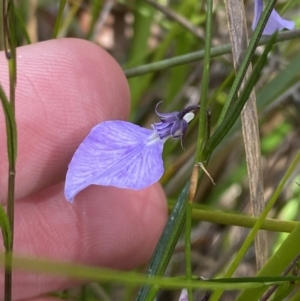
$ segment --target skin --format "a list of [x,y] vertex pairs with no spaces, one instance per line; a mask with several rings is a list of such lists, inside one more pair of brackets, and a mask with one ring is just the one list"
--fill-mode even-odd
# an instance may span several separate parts
[[[14,251],[18,254],[42,257],[51,259],[126,270],[132,269],[144,263],[150,258],[167,218],[167,210],[164,193],[160,185],[156,184],[143,190],[135,191],[110,187],[91,186],[77,195],[73,204],[67,202],[63,195],[64,179],[68,165],[75,150],[94,125],[106,120],[119,119],[126,120],[129,114],[130,100],[128,85],[121,69],[111,56],[99,47],[83,40],[71,39],[59,39],[40,43],[19,48],[17,52],[18,79],[16,97],[16,114],[18,130],[18,150],[16,184]],[[37,274],[15,272],[13,280],[13,300],[55,300],[41,295],[50,291],[70,287],[76,284],[71,280]],[[7,162],[6,143],[0,143],[0,203],[6,205],[7,179]],[[3,52],[0,59],[0,80],[2,86],[8,91],[7,63]],[[0,141],[5,141],[6,137],[4,115],[0,113]],[[3,278],[1,274],[0,287],[3,291]],[[4,294],[0,291],[0,301]]]

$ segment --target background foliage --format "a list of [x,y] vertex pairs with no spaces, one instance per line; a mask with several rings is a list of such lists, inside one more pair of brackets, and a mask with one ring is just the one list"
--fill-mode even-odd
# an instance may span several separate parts
[[[89,40],[106,49],[123,67],[128,78],[132,96],[131,121],[147,127],[157,120],[153,110],[158,101],[163,100],[160,111],[180,110],[185,106],[204,102],[203,94],[211,113],[210,130],[214,134],[222,110],[228,98],[235,78],[225,6],[223,1],[213,0],[211,36],[211,59],[207,77],[202,69],[206,64],[203,50],[207,44],[207,2],[203,0],[167,1],[137,0],[75,1],[16,1],[15,12],[17,20],[15,30],[18,46],[61,37],[75,37]],[[187,196],[188,188],[187,183],[192,175],[198,136],[198,118],[191,124],[182,149],[179,141],[167,141],[164,152],[165,173],[161,181],[167,195],[170,209],[176,208],[174,222],[164,233],[168,242],[176,226],[175,250],[161,254],[154,260],[166,263],[165,276],[175,277],[186,275],[186,257],[191,264],[191,271],[194,276],[210,278],[223,278],[231,261],[237,258],[238,251],[247,251],[240,261],[233,277],[248,277],[257,275],[255,249],[253,244],[246,248],[243,244],[247,238],[257,219],[252,217],[252,210],[249,201],[249,185],[240,118],[237,118],[233,127],[213,152],[209,164],[205,166],[217,185],[212,185],[210,179],[204,175],[195,197],[191,212],[191,250],[189,250],[180,231],[186,217],[182,212]],[[297,155],[300,144],[299,119],[300,103],[300,79],[299,30],[293,35],[284,34],[277,37],[285,40],[273,45],[272,51],[263,57],[264,45],[256,49],[252,61],[253,65],[264,66],[262,72],[254,74],[259,123],[259,128],[263,170],[264,198],[270,205],[267,221],[265,216],[258,221],[255,227],[267,229],[268,261],[258,275],[262,277],[279,276],[299,252],[299,200],[300,188],[298,184],[300,167]],[[133,275],[124,273],[119,279],[112,276],[107,279],[102,275],[111,275],[106,271],[81,273],[83,279],[105,280],[53,294],[65,299],[84,300],[134,300],[138,294],[141,283],[137,283]],[[235,290],[224,291],[220,300],[255,300],[263,295],[263,288],[251,289],[251,299],[247,290],[239,298],[240,289],[248,287],[233,281]],[[284,17],[294,20],[298,29],[300,24],[300,2],[296,1],[280,1],[276,6],[277,11],[285,13]],[[178,300],[180,287],[188,287],[188,282],[183,278],[174,286],[161,283],[164,289],[159,290],[157,300]],[[294,282],[284,281],[277,291],[277,300],[296,300],[300,294]],[[253,33],[250,28],[253,17],[253,1],[245,1],[246,18],[250,37]],[[256,280],[244,280],[248,284],[273,282],[265,277]],[[194,292],[194,300],[200,300],[206,292],[203,288]],[[201,84],[205,80],[208,84],[207,95],[201,93]],[[212,289],[224,289],[230,285],[215,284]],[[73,273],[71,267],[64,266],[61,273]],[[139,300],[151,299],[148,294],[140,293]],[[136,272],[147,273],[146,265]],[[176,209],[177,200],[181,201],[182,209]],[[46,262],[41,264],[46,271],[50,269]],[[217,293],[212,295],[212,300],[218,300]],[[293,276],[299,272],[295,267]],[[278,254],[275,262],[273,254]]]

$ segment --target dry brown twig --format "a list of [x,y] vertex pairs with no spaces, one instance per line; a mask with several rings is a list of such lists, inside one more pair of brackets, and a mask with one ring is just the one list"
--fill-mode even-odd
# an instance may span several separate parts
[[[264,208],[264,195],[263,176],[260,149],[260,143],[255,93],[253,90],[241,114],[242,126],[246,156],[248,175],[249,180],[250,200],[254,217],[255,216],[259,216]],[[225,0],[226,12],[228,20],[229,33],[231,41],[234,65],[235,70],[239,69],[248,45],[248,38],[245,14],[244,3],[238,0]],[[265,264],[268,258],[268,254],[267,235],[266,231],[259,231],[255,240],[256,263],[258,271]],[[251,64],[248,69],[241,88],[242,90],[251,72]]]

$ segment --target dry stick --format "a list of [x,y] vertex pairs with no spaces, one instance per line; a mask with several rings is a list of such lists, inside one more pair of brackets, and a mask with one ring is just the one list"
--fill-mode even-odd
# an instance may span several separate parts
[[[256,97],[253,90],[241,114],[242,126],[245,147],[250,193],[250,200],[254,216],[259,216],[263,210],[264,206],[263,181],[260,147],[257,110],[256,105]],[[239,69],[248,45],[248,38],[244,6],[243,1],[237,0],[225,0],[226,11],[228,19],[229,32],[231,41],[234,65],[235,70]],[[267,235],[267,231],[259,231],[256,237],[255,242],[256,261],[257,269],[260,270],[267,260],[268,256]],[[241,91],[251,72],[251,66],[250,64],[241,88]]]

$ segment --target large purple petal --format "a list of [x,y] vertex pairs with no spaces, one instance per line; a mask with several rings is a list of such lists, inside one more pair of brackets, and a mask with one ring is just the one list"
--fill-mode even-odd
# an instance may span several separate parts
[[[285,28],[290,30],[294,28],[295,24],[295,22],[283,19],[275,10],[272,10],[271,14],[262,34],[265,35],[272,35],[274,32],[283,30]],[[263,0],[255,0],[254,5],[254,18],[252,24],[252,28],[254,31],[256,27],[263,10]]]
[[157,138],[148,143],[148,138],[153,134],[152,130],[146,129],[125,121],[105,121],[94,127],[89,134],[80,145],[70,162],[66,178],[65,189],[65,195],[67,200],[72,202],[76,194],[92,184],[107,186],[113,186],[121,188],[136,189],[142,189],[158,181],[164,172],[162,159],[163,143]]

